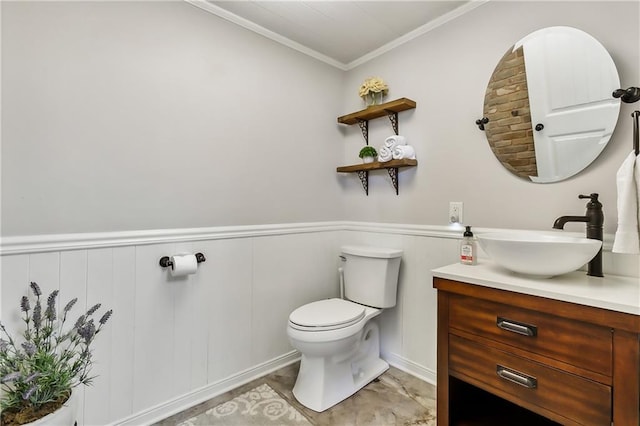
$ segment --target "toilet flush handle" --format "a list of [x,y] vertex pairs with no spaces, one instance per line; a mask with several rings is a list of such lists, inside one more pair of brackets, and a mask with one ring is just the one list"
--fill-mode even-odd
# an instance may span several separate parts
[[[346,298],[344,296],[344,271],[342,267],[338,267],[339,277],[339,286],[340,298],[342,299]],[[339,255],[339,259],[340,258],[342,262],[346,262],[347,258],[343,255]]]

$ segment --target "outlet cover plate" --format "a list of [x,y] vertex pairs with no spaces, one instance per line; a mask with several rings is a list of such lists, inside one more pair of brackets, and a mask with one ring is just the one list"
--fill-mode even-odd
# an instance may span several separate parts
[[449,202],[449,223],[458,223],[463,224],[463,202]]

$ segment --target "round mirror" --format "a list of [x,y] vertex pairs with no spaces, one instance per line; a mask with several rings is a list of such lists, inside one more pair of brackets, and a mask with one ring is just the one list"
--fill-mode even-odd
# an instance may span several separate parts
[[595,38],[580,30],[568,27],[549,27],[529,34],[507,51],[494,70],[485,93],[483,126],[491,149],[504,167],[517,176],[538,183],[557,182],[575,175],[589,165],[603,150],[610,138],[618,118],[621,101],[612,97],[612,92],[621,86],[614,62],[606,50]]

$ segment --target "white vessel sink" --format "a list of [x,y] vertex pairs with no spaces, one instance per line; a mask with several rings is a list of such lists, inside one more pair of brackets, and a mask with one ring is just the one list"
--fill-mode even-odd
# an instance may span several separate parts
[[514,232],[501,232],[478,234],[477,237],[481,247],[492,259],[498,265],[517,273],[540,277],[549,277],[563,274],[577,270],[590,261],[598,252],[602,245],[602,241],[566,235],[560,232],[528,232],[516,231]]

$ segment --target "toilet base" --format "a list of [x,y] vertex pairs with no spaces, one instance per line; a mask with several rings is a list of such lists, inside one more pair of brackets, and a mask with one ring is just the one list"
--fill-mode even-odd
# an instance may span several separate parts
[[383,373],[389,368],[389,364],[379,357],[379,332],[377,324],[371,320],[363,329],[357,344],[351,354],[337,354],[333,356],[321,357],[311,357],[303,354],[296,382],[293,391],[296,400],[306,407],[317,412],[322,412],[351,396]]

